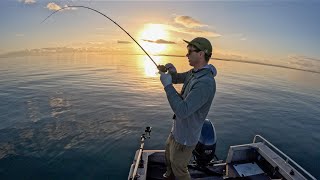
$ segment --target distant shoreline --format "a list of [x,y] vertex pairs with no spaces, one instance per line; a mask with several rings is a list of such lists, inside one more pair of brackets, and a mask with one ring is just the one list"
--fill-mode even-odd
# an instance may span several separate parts
[[[38,56],[47,56],[59,54],[73,54],[71,55],[78,54],[84,54],[82,53],[101,55],[107,55],[105,54],[112,55],[138,55],[147,56],[144,54],[128,53],[124,53],[108,54],[108,52],[83,52],[79,51],[59,52],[54,52],[50,51],[46,52],[41,52],[41,51],[37,49],[38,50],[29,50],[17,51],[1,54],[0,55],[0,59],[3,58],[17,57]],[[210,59],[221,61],[227,61],[243,63],[261,65],[275,67],[289,69],[314,73],[320,74],[320,71],[310,70],[306,69],[298,68],[282,65],[278,65],[260,62],[256,62],[244,60],[237,59],[219,58],[212,58]],[[159,54],[151,55],[151,56],[176,57],[186,57],[183,55],[177,55]]]

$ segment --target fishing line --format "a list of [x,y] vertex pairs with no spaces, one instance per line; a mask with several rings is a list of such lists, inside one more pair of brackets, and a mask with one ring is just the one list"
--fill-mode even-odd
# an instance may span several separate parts
[[163,65],[157,65],[156,63],[147,52],[131,35],[123,28],[116,22],[106,15],[95,9],[85,6],[65,6],[67,7],[63,7],[58,10],[55,11],[45,18],[41,23],[42,24],[44,22],[54,14],[64,9],[75,7],[73,8],[85,8],[93,11],[98,13],[102,15],[111,21],[115,24],[122,30],[137,44],[145,53],[155,65],[159,71],[166,72],[167,70],[167,68]]

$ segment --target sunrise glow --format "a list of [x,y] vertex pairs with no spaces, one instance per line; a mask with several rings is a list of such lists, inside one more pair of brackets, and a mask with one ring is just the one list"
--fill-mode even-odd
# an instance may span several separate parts
[[164,25],[158,24],[146,24],[140,35],[141,43],[141,44],[146,51],[151,54],[155,54],[164,53],[167,49],[167,45],[165,44],[160,44],[155,41],[162,39],[168,39],[169,37],[168,33],[166,30]]

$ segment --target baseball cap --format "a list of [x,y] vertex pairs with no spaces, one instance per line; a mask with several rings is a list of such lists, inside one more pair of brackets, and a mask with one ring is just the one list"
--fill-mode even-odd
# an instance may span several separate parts
[[212,46],[209,40],[205,38],[201,37],[196,37],[198,38],[195,38],[191,41],[190,42],[185,40],[184,41],[189,44],[192,45],[193,45],[199,49],[199,50],[203,51],[207,54],[210,55],[212,52]]

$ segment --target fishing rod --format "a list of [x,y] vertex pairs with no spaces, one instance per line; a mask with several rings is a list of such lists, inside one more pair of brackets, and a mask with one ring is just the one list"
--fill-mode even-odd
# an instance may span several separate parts
[[109,17],[97,10],[86,6],[65,6],[67,7],[63,7],[55,11],[45,18],[41,23],[42,24],[44,22],[54,14],[64,9],[75,7],[73,8],[85,8],[93,11],[98,13],[102,15],[111,21],[115,24],[122,30],[137,44],[146,54],[155,65],[159,71],[164,72],[168,71],[167,70],[167,68],[163,65],[157,65],[156,63],[147,52],[131,35],[123,28],[116,22]]

